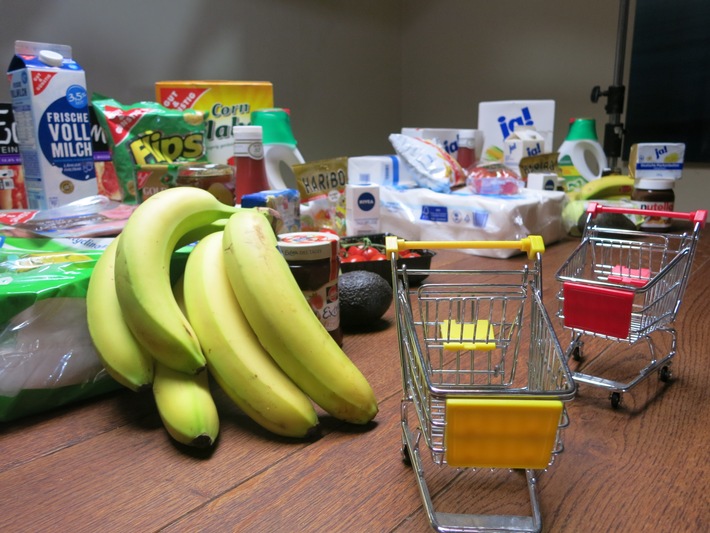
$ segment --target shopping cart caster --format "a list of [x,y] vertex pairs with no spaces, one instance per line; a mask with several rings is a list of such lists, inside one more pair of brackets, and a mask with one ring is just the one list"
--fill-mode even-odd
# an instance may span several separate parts
[[577,362],[580,362],[582,359],[582,342],[578,341],[574,341],[574,343],[568,348],[567,355],[567,359],[572,359]]
[[659,379],[663,382],[669,382],[672,376],[672,372],[669,366],[664,366],[660,368],[659,373]]
[[621,402],[621,393],[617,392],[612,392],[610,396],[610,399],[612,408],[616,409],[620,406]]

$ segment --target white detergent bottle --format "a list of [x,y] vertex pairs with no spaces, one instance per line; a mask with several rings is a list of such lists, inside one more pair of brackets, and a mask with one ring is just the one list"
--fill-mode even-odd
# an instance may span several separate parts
[[600,178],[604,169],[607,165],[607,160],[603,149],[597,138],[595,120],[590,118],[578,118],[571,121],[568,135],[558,150],[558,163],[560,174],[564,179],[566,192],[578,191],[587,182]]
[[297,143],[292,132],[289,113],[283,108],[268,108],[251,112],[251,124],[262,126],[263,132],[264,162],[270,188],[275,190],[292,189],[297,189],[296,179],[292,169],[293,165],[306,163],[297,147]]

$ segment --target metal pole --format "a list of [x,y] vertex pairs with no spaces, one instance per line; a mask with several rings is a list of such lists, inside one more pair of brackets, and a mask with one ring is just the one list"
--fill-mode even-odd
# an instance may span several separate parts
[[624,106],[625,88],[623,84],[629,9],[629,0],[620,0],[619,8],[616,49],[613,83],[606,91],[601,91],[600,86],[595,86],[592,91],[591,98],[592,102],[597,102],[600,96],[608,97],[605,109],[609,117],[609,121],[605,126],[603,147],[608,160],[608,165],[612,172],[619,172],[617,165],[618,160],[622,152],[622,141],[624,130],[621,118]]

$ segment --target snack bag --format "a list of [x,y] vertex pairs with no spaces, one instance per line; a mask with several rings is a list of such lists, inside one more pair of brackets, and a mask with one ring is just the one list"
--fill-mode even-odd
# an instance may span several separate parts
[[123,105],[112,99],[94,93],[92,101],[98,120],[106,134],[116,172],[120,185],[123,203],[140,203],[142,199],[142,185],[136,177],[136,169],[143,165],[176,163],[183,162],[206,162],[205,143],[205,113],[191,109],[183,110],[168,109],[155,102],[140,102],[130,105]]
[[111,239],[50,239],[46,238],[26,239],[0,236],[0,422],[44,411],[121,388],[106,372],[91,341],[86,320],[86,290],[94,265]]
[[345,186],[348,181],[348,157],[338,157],[293,165],[292,169],[295,175],[301,203],[300,215],[302,231],[317,231],[328,230],[340,236],[345,236]]
[[414,179],[420,187],[428,188],[436,192],[448,193],[454,188],[464,186],[466,179],[466,174],[460,164],[441,147],[431,141],[400,134],[390,134],[389,139],[394,149],[408,167]]

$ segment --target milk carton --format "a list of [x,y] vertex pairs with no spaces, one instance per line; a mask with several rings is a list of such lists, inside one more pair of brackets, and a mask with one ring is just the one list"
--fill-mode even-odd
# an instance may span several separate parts
[[25,175],[25,185],[30,209],[45,209],[57,207],[85,197],[98,194],[93,158],[90,120],[88,106],[89,102],[84,71],[72,58],[71,47],[64,45],[16,41],[15,53],[8,70],[13,108],[17,125],[17,132]]
[[504,164],[514,170],[519,172],[520,161],[525,158],[543,154],[546,150],[544,137],[533,127],[517,127],[504,141]]

